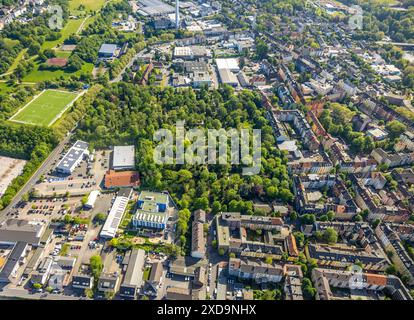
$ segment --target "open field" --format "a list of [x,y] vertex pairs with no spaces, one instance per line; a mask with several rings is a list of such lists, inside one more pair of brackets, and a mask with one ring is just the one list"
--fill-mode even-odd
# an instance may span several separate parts
[[76,33],[84,20],[85,19],[81,19],[73,20],[75,19],[70,19],[61,31],[62,36],[58,39],[53,41],[48,41],[44,42],[41,48],[43,50],[47,49],[51,49],[61,44],[71,35]]
[[64,70],[39,70],[39,65],[40,64],[36,63],[35,68],[25,77],[23,79],[24,82],[35,82],[35,83],[43,81],[52,80],[59,78],[63,76],[79,75],[83,73],[87,74],[91,74],[91,73],[93,69],[93,64],[87,63],[83,65],[81,70],[74,72],[68,72]]
[[27,161],[24,160],[7,157],[0,156],[0,163],[2,164],[0,167],[0,197],[3,195],[6,190],[8,186],[12,181],[15,178],[21,174],[25,165]]
[[83,5],[88,12],[88,10],[95,11],[96,11],[102,8],[106,1],[107,0],[71,0],[69,3],[69,8],[71,13],[77,12],[80,5]]
[[55,122],[59,116],[63,114],[67,107],[76,100],[79,94],[64,91],[50,90],[46,90],[36,97],[14,115],[10,120],[16,122],[30,124],[45,126],[49,126]]

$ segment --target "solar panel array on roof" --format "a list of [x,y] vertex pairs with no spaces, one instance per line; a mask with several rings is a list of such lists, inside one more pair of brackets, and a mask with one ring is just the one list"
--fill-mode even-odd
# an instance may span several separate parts
[[84,154],[88,154],[88,143],[79,140],[75,142],[75,143],[69,150],[58,164],[56,168],[57,171],[68,174],[71,174],[79,163],[82,161]]
[[129,199],[128,197],[121,196],[117,196],[108,215],[107,219],[101,231],[100,235],[101,237],[112,238],[116,235],[116,232],[121,222],[122,218],[127,206]]

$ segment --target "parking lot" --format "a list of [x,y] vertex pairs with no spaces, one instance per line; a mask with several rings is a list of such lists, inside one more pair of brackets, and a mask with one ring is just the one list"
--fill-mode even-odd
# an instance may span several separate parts
[[187,277],[179,275],[170,274],[166,274],[165,285],[166,289],[170,287],[175,287],[184,289],[188,289],[190,287],[191,279],[190,277]]
[[63,198],[41,199],[36,199],[32,201],[24,202],[19,203],[13,211],[5,215],[11,218],[18,218],[26,220],[41,221],[50,221],[53,219],[57,219],[61,218],[66,214],[70,214],[76,210],[79,205],[81,201],[81,197],[72,197],[70,198]]
[[[68,193],[72,195],[83,195],[100,188],[105,174],[109,167],[109,160],[110,151],[99,151],[95,153],[93,161],[82,161],[71,175],[63,175],[58,173],[53,169],[47,174],[43,180],[34,187],[38,195],[43,197],[54,196],[58,195],[62,196]],[[61,159],[55,161],[54,166],[56,166]],[[60,157],[63,157],[63,152]]]

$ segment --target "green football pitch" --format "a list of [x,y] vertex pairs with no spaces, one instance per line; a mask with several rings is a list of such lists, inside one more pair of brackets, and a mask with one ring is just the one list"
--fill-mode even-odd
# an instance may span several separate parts
[[64,91],[50,90],[46,90],[17,112],[10,120],[15,122],[45,126],[50,126],[62,115],[68,105],[74,101],[77,97],[79,93],[73,93]]

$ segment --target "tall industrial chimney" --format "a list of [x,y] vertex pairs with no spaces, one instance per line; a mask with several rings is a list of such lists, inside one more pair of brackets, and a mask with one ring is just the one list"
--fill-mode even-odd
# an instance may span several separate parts
[[180,19],[179,4],[179,0],[176,0],[176,9],[175,16],[176,28],[179,29],[180,27]]

